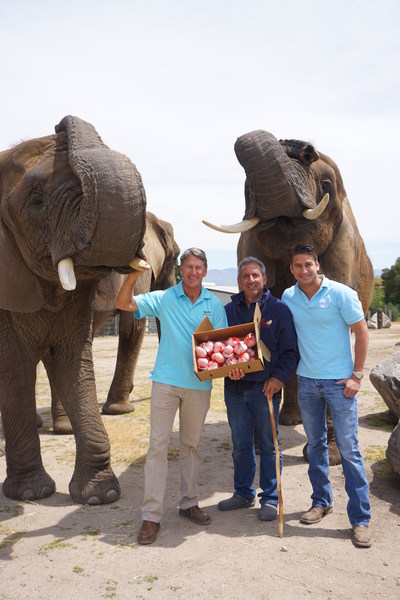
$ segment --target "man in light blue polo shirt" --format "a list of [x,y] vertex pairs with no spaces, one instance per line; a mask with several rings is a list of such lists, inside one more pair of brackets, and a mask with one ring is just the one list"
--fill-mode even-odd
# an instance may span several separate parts
[[[313,491],[311,508],[299,519],[303,524],[313,524],[321,521],[322,517],[332,512],[333,499],[329,476],[329,461],[327,441],[326,410],[329,405],[333,421],[336,441],[341,457],[346,489],[349,499],[347,507],[348,516],[353,529],[353,541],[356,546],[368,548],[371,544],[369,525],[371,513],[367,480],[358,441],[358,417],[357,394],[361,384],[368,345],[368,332],[362,308],[356,292],[347,286],[318,275],[319,264],[317,254],[312,246],[300,245],[293,248],[290,269],[298,283],[283,293],[282,300],[291,310],[297,334],[300,353],[300,359],[297,370],[298,380],[298,398],[304,429],[308,440],[309,476]],[[354,359],[353,363],[350,332],[355,333]]]
[[212,384],[210,380],[200,382],[193,370],[192,335],[205,317],[209,318],[215,330],[227,326],[226,314],[222,302],[201,285],[207,271],[207,259],[205,253],[197,248],[190,248],[181,255],[180,272],[183,280],[177,285],[164,291],[156,291],[132,297],[134,285],[141,271],[132,272],[126,279],[117,298],[116,307],[122,310],[133,311],[136,318],[155,316],[160,320],[161,337],[155,365],[151,375],[152,380],[150,430],[150,444],[146,459],[144,497],[142,508],[142,524],[137,537],[139,544],[149,544],[155,541],[160,527],[168,468],[167,453],[175,415],[179,408],[179,427],[181,474],[181,491],[179,499],[180,516],[188,518],[195,524],[206,525],[211,522],[210,516],[199,508],[196,489],[200,461],[197,449],[206,415],[209,408]]

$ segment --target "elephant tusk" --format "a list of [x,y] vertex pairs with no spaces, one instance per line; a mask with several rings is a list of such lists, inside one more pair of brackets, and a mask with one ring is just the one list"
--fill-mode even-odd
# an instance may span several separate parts
[[58,272],[61,285],[65,290],[70,291],[76,289],[76,279],[74,269],[73,261],[71,257],[68,257],[61,260],[58,264]]
[[314,220],[321,216],[329,202],[329,195],[327,192],[320,202],[315,208],[309,209],[304,210],[302,214],[306,219],[310,220]]
[[250,230],[256,226],[261,220],[257,217],[253,217],[249,219],[245,219],[241,222],[236,224],[230,225],[217,225],[207,221],[202,219],[202,221],[205,225],[217,231],[225,233],[239,233]]
[[143,259],[137,256],[129,263],[130,267],[138,271],[143,271],[148,270],[151,268],[149,264]]

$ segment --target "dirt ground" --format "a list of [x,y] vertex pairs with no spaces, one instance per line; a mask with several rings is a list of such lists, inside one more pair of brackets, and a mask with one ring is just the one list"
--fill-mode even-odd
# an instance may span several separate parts
[[[334,492],[334,512],[315,526],[300,525],[299,517],[310,505],[310,487],[302,451],[305,439],[302,426],[280,428],[283,462],[284,538],[278,538],[278,522],[259,522],[256,508],[223,513],[217,511],[217,502],[231,494],[233,475],[229,427],[223,410],[209,412],[201,445],[200,504],[214,519],[208,527],[199,527],[178,516],[179,460],[170,461],[164,516],[156,543],[149,546],[137,546],[136,534],[141,521],[140,508],[143,491],[143,464],[119,464],[113,460],[113,467],[121,482],[122,494],[117,503],[94,507],[73,504],[68,493],[68,483],[72,475],[73,461],[62,459],[74,452],[73,436],[55,436],[47,427],[41,433],[43,463],[57,484],[57,491],[52,497],[36,503],[15,502],[0,494],[0,600],[48,598],[59,600],[67,598],[164,599],[284,599],[400,599],[400,478],[391,471],[383,458],[392,427],[385,424],[386,408],[366,375],[360,396],[360,445],[365,459],[371,494],[373,544],[370,549],[356,549],[351,542],[342,470],[340,466],[331,468],[331,479]],[[101,405],[113,373],[117,338],[95,338],[95,364]],[[389,330],[370,330],[370,346],[366,368],[367,373],[400,342],[400,324],[394,324]],[[146,336],[137,381],[148,389],[148,372],[154,361],[157,344],[155,336]],[[45,398],[41,415],[49,422],[49,401]],[[5,460],[0,459],[0,482],[5,478]],[[135,393],[134,401],[148,401]],[[105,421],[125,417],[103,417]],[[135,413],[129,417],[135,422]]]

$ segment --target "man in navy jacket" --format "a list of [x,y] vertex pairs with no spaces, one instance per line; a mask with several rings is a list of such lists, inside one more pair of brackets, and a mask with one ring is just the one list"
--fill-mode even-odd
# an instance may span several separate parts
[[272,393],[276,425],[278,421],[282,387],[295,371],[299,360],[296,334],[290,310],[266,288],[266,272],[264,264],[255,257],[246,257],[240,263],[238,269],[238,284],[240,292],[232,296],[232,301],[225,306],[229,326],[252,322],[256,303],[261,310],[260,337],[270,352],[270,360],[264,360],[264,370],[246,374],[240,368],[233,370],[225,380],[225,401],[232,435],[234,472],[234,493],[232,497],[219,502],[218,509],[225,511],[254,506],[256,493],[254,482],[256,467],[256,459],[254,443],[254,429],[256,430],[260,456],[260,509],[258,513],[259,519],[269,521],[276,518],[278,501],[276,470],[276,456],[268,405],[267,396]]

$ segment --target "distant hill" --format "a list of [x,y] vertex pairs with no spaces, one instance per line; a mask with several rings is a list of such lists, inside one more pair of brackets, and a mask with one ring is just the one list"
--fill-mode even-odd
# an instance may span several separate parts
[[214,283],[217,285],[229,286],[233,286],[237,284],[237,268],[229,268],[227,269],[209,269],[207,272],[206,282]]

